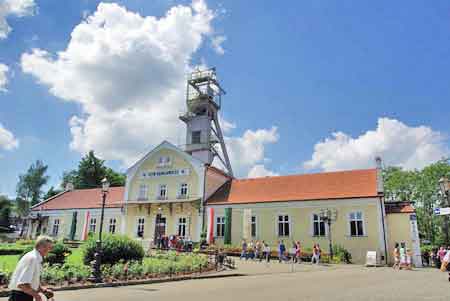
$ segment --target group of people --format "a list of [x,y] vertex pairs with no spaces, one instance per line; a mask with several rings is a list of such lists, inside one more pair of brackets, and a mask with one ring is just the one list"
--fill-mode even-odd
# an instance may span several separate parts
[[[240,258],[248,260],[249,259],[254,260],[265,261],[269,262],[271,257],[271,249],[268,243],[264,241],[257,240],[256,242],[252,240],[249,243],[244,239],[241,244],[241,253]],[[292,261],[294,263],[301,263],[301,259],[302,251],[300,241],[292,241],[292,248],[288,249],[287,248],[283,240],[279,240],[277,245],[277,249],[278,259],[279,263]],[[319,244],[314,244],[312,251],[311,263],[319,264],[322,251],[321,250]]]
[[186,239],[175,235],[171,235],[169,236],[165,235],[158,238],[156,240],[156,245],[157,249],[168,250],[173,250],[189,252],[192,251],[193,247],[193,243],[190,239]]
[[422,256],[423,260],[423,264],[427,266],[433,266],[437,268],[441,268],[443,262],[447,269],[447,267],[450,257],[450,246],[444,247],[446,246],[442,246],[439,248],[435,248],[431,250],[431,253],[427,250],[423,252]]
[[393,268],[398,270],[403,269],[411,270],[412,268],[412,258],[413,254],[410,248],[406,248],[405,243],[396,243],[393,252],[394,263]]

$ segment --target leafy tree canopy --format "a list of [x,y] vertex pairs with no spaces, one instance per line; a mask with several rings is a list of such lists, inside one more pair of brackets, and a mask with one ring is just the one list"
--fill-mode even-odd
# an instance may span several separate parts
[[43,164],[43,161],[38,160],[30,166],[26,173],[19,176],[19,181],[17,185],[17,196],[21,199],[30,202],[33,206],[42,200],[42,188],[47,182],[49,178],[46,174],[48,166]]
[[118,173],[104,165],[104,161],[95,156],[94,151],[91,151],[83,157],[80,162],[77,169],[65,172],[63,174],[62,188],[64,189],[68,183],[72,183],[75,189],[84,189],[101,187],[101,180],[106,177],[112,186],[124,186],[126,178],[124,174]]

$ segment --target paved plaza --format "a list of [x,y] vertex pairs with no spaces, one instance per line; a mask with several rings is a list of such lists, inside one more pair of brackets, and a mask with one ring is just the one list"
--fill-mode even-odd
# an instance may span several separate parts
[[215,301],[262,300],[328,300],[422,300],[450,300],[450,284],[447,280],[446,274],[430,268],[407,271],[394,271],[390,268],[368,268],[357,265],[312,266],[308,264],[296,265],[293,271],[291,264],[279,264],[275,262],[269,265],[250,262],[241,262],[237,260],[238,271],[247,275],[236,277],[195,280],[123,287],[90,289],[74,291],[57,292],[56,301],[78,301],[149,300]]

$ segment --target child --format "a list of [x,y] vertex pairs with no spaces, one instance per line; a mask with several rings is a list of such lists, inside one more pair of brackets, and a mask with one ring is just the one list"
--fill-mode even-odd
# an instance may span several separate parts
[[406,250],[406,269],[411,270],[412,268],[412,252],[408,247]]
[[397,242],[393,251],[394,262],[393,269],[400,269],[400,256],[399,245]]

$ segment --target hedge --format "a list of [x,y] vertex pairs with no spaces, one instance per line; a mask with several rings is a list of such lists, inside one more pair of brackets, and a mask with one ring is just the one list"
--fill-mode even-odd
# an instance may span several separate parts
[[[132,261],[142,261],[145,254],[143,247],[140,243],[126,236],[122,235],[106,235],[102,242],[102,257],[101,255],[102,264],[109,264],[113,265],[121,261],[125,262]],[[96,251],[96,241],[94,238],[90,238],[83,246],[83,260],[84,264],[89,265],[94,259],[94,255]]]

